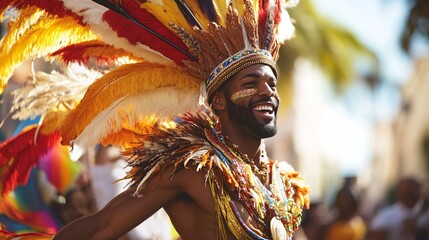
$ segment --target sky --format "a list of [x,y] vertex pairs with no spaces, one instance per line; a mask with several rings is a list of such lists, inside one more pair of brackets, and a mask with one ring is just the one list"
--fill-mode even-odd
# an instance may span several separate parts
[[327,105],[320,120],[322,144],[321,148],[325,157],[336,160],[342,175],[352,175],[357,174],[371,162],[374,141],[373,128],[375,123],[389,121],[395,117],[401,102],[400,88],[408,79],[412,71],[412,59],[406,55],[399,45],[400,37],[408,10],[405,0],[313,0],[315,5],[323,15],[335,21],[355,34],[358,39],[375,52],[380,61],[381,85],[371,91],[366,84],[361,81],[355,81],[344,95],[340,97],[334,96],[333,89],[328,89],[325,93]]

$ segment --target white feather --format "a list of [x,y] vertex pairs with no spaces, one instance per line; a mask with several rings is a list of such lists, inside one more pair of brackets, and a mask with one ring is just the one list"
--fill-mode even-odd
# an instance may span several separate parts
[[291,8],[296,6],[299,2],[299,0],[287,0],[282,2],[282,7],[287,8]]
[[141,188],[146,181],[158,167],[158,165],[157,165],[153,167],[147,172],[147,173],[143,179],[142,179],[138,185],[134,194],[134,196],[142,197],[139,193]]
[[166,87],[153,90],[149,92],[139,94],[125,97],[119,99],[113,103],[106,109],[97,115],[93,120],[75,140],[73,143],[82,147],[89,147],[94,146],[99,143],[101,139],[111,133],[118,131],[121,123],[125,116],[131,124],[135,124],[146,117],[154,115],[161,119],[166,118],[172,118],[182,113],[189,112],[196,112],[198,109],[199,89],[189,90],[177,89],[173,87]]
[[281,9],[281,20],[278,27],[278,31],[277,38],[281,43],[294,37],[295,29],[294,24],[293,26],[292,21],[288,13],[285,9]]
[[45,115],[50,112],[58,110],[59,106],[62,104],[67,104],[72,107],[83,98],[83,96],[89,85],[102,75],[100,72],[86,68],[86,67],[76,64],[72,64],[65,68],[63,73],[53,71],[49,74],[42,72],[36,72],[35,81],[29,80],[24,87],[18,89],[13,92],[14,98],[12,107],[12,111],[14,111],[13,119],[24,120],[28,118],[33,119],[40,115]]

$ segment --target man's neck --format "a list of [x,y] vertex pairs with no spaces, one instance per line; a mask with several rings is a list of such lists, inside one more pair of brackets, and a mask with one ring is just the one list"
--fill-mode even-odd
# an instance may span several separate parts
[[229,142],[233,144],[237,145],[238,149],[242,154],[246,154],[250,160],[254,162],[258,167],[261,165],[261,155],[266,153],[261,139],[254,136],[239,128],[226,128],[222,127],[222,134],[227,137]]

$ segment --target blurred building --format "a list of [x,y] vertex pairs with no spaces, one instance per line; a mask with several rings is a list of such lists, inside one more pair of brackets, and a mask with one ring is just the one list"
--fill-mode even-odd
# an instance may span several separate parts
[[398,175],[412,175],[420,178],[424,178],[428,177],[429,169],[429,113],[428,109],[429,97],[429,56],[415,59],[414,70],[410,78],[403,87],[402,96],[402,107],[395,121],[396,154],[398,167],[397,172]]

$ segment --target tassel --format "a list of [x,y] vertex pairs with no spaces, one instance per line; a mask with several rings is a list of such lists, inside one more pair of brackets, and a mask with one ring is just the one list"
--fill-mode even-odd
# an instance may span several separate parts
[[52,146],[60,141],[60,137],[58,132],[48,135],[38,134],[36,138],[37,142],[37,146],[34,137],[38,127],[34,127],[29,130],[18,135],[0,144],[0,171],[2,174],[0,175],[1,191],[3,195],[13,190],[18,185],[23,185],[27,182],[31,168],[35,165],[39,158],[46,154]]

